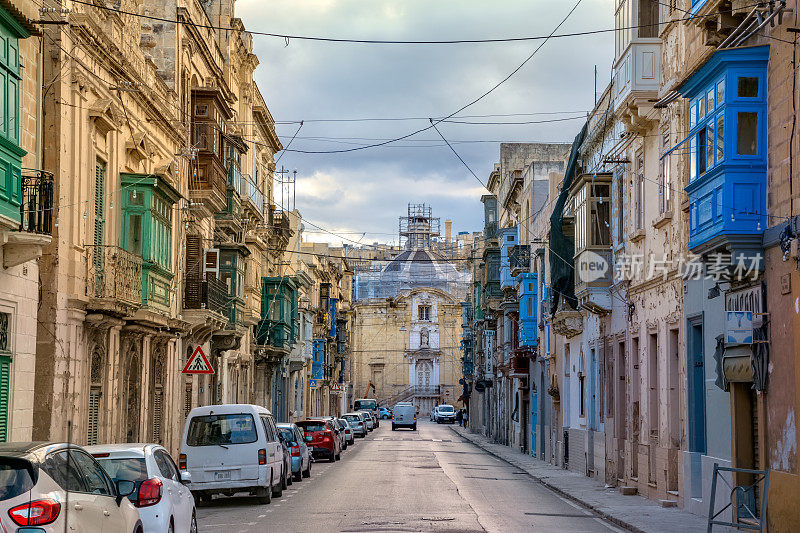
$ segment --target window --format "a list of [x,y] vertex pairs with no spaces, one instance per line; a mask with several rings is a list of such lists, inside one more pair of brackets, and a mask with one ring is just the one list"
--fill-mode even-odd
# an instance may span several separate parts
[[635,215],[636,229],[643,229],[644,225],[645,211],[645,199],[644,174],[645,170],[644,165],[644,156],[642,150],[640,150],[636,153],[635,180]]
[[747,77],[743,76],[738,78],[738,96],[744,98],[757,98],[759,94],[759,77]]
[[420,305],[418,308],[418,320],[423,321],[430,321],[430,306],[424,305]]
[[586,410],[585,377],[584,373],[579,373],[578,377],[579,379],[579,415],[581,418],[585,417]]
[[163,477],[177,481],[178,481],[178,474],[166,452],[162,450],[156,450],[154,453],[154,458],[157,466]]
[[87,491],[92,494],[109,496],[115,494],[107,480],[106,476],[101,467],[88,455],[82,452],[75,450],[69,452],[81,473],[82,473],[86,481]]
[[742,155],[757,155],[758,112],[739,112],[737,115],[737,154]]
[[617,240],[620,245],[624,242],[624,215],[625,209],[624,205],[625,201],[624,194],[624,183],[623,174],[617,173],[616,177],[617,193],[617,215],[616,220]]
[[75,492],[87,492],[87,486],[84,478],[81,474],[77,464],[75,460],[67,455],[67,451],[61,451],[47,456],[41,467],[47,475],[51,477],[55,483],[59,485],[63,490]]
[[218,415],[196,416],[191,420],[187,437],[187,446],[213,446],[221,444],[235,444],[257,442],[257,435],[253,418],[250,414],[229,414],[227,415]]
[[670,159],[669,155],[664,155],[670,146],[670,130],[667,128],[662,131],[661,142],[661,151],[659,179],[659,212],[663,214],[671,209],[671,190],[672,186],[671,181]]
[[205,104],[197,104],[199,105],[195,105],[195,116],[202,117],[207,117],[208,115],[208,106]]

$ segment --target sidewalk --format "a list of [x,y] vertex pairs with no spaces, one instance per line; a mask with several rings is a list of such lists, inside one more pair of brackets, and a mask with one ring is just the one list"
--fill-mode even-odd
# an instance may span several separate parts
[[[493,442],[482,435],[470,433],[463,428],[454,425],[450,428],[458,434],[489,453],[519,468],[541,483],[562,496],[581,504],[613,523],[638,533],[707,532],[707,519],[676,508],[663,508],[659,504],[641,496],[623,496],[615,488],[606,488],[596,480],[534,458]],[[734,531],[716,525],[713,532]]]

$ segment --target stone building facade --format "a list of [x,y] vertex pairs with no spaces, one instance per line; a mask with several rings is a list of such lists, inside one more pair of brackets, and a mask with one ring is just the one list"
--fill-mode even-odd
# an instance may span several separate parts
[[[44,30],[44,78],[52,80],[44,106],[43,167],[54,173],[54,237],[43,253],[40,276],[42,301],[38,311],[36,393],[39,399],[34,415],[34,439],[70,439],[76,443],[152,441],[177,451],[185,417],[193,406],[226,402],[268,402],[255,394],[264,379],[255,329],[262,319],[262,279],[273,274],[291,233],[286,212],[271,202],[275,151],[281,150],[271,115],[252,77],[258,61],[252,52],[252,39],[233,13],[233,2],[123,3],[116,8],[73,5],[64,25],[47,25]],[[216,373],[211,376],[182,376],[181,369],[198,346],[207,354]],[[176,19],[181,23],[159,23],[126,12]],[[237,30],[219,33],[208,29],[212,19]]]

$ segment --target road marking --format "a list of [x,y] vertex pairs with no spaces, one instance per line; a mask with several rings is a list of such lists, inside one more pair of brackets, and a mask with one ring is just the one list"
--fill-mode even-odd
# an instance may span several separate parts
[[260,514],[262,515],[258,515],[258,518],[263,518],[267,515],[264,514]]

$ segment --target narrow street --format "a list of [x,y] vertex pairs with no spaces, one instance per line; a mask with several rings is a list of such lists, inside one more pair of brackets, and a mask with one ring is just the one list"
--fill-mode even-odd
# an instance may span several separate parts
[[293,485],[269,505],[258,505],[253,497],[215,498],[211,504],[197,509],[200,532],[326,531],[347,532],[388,531],[508,532],[528,530],[541,531],[568,531],[572,533],[620,531],[584,509],[562,498],[533,480],[525,473],[493,456],[457,435],[448,427],[421,420],[417,432],[401,430],[392,433],[390,423],[385,420],[381,427],[343,453],[341,461],[336,463],[318,462],[313,465],[311,478]]

